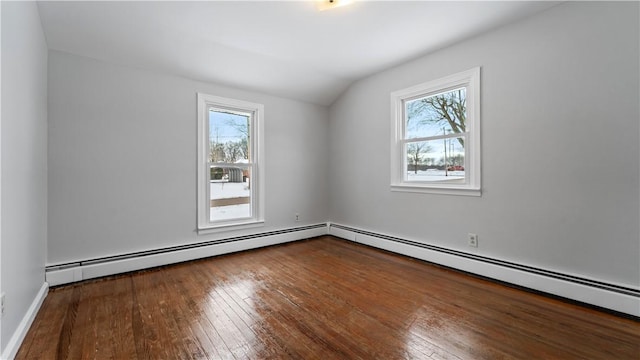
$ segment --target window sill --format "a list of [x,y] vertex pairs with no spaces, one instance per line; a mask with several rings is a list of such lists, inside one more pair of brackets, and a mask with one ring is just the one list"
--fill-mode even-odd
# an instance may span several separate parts
[[264,220],[247,220],[249,221],[227,224],[211,225],[204,227],[199,227],[197,230],[198,235],[201,235],[215,233],[253,228],[264,226]]
[[467,187],[437,186],[430,185],[430,186],[418,184],[408,184],[391,184],[391,191],[398,192],[423,193],[432,194],[450,195],[463,196],[472,196],[481,197],[481,190]]

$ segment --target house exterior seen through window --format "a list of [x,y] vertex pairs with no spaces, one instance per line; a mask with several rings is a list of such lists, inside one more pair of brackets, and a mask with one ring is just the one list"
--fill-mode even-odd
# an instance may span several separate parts
[[198,93],[198,230],[222,229],[259,224],[263,221],[263,210],[262,189],[263,177],[261,173],[262,141],[261,123],[263,119],[263,105]]
[[480,195],[480,68],[475,68],[470,70],[391,93],[392,114],[391,119],[392,137],[391,190],[398,191],[423,192],[462,195]]

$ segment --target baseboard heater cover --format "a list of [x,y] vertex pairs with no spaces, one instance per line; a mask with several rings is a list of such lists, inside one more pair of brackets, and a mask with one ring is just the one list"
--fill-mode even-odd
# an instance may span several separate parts
[[427,244],[416,241],[369,231],[333,223],[330,223],[329,234],[349,240],[439,264],[478,275],[569,299],[626,314],[636,317],[640,317],[640,289],[558,272],[446,248]]
[[45,268],[47,282],[52,286],[60,285],[89,279],[148,268],[176,263],[262,247],[319,236],[326,235],[328,230],[328,223],[310,225],[232,237],[143,251],[128,253],[119,255],[102,257],[52,265]]

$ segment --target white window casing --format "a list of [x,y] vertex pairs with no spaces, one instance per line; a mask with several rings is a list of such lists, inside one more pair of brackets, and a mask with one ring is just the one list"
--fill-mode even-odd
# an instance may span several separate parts
[[[472,69],[420,84],[391,93],[391,190],[395,191],[457,195],[481,196],[480,101],[480,67]],[[466,89],[466,116],[464,132],[445,134],[420,138],[408,138],[406,126],[406,102],[417,99],[426,98],[462,88]],[[458,181],[430,181],[410,180],[408,176],[408,166],[406,145],[412,143],[445,140],[456,138],[464,138],[464,179],[459,178]],[[444,169],[447,165],[445,156]]]
[[[197,233],[205,233],[233,230],[264,225],[264,220],[264,132],[264,108],[262,104],[198,93],[197,98]],[[237,166],[249,171],[250,177],[250,216],[225,219],[217,221],[211,218],[210,172],[211,166],[222,167],[228,166],[222,163],[218,164],[211,163],[209,158],[210,150],[209,116],[210,110],[214,111],[219,110],[233,114],[248,115],[250,120],[249,129],[249,162]]]

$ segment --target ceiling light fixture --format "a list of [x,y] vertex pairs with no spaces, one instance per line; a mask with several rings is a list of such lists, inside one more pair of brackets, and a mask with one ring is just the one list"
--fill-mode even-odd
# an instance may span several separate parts
[[318,10],[322,11],[335,8],[340,7],[351,4],[355,1],[353,0],[321,0],[317,1],[317,6]]

